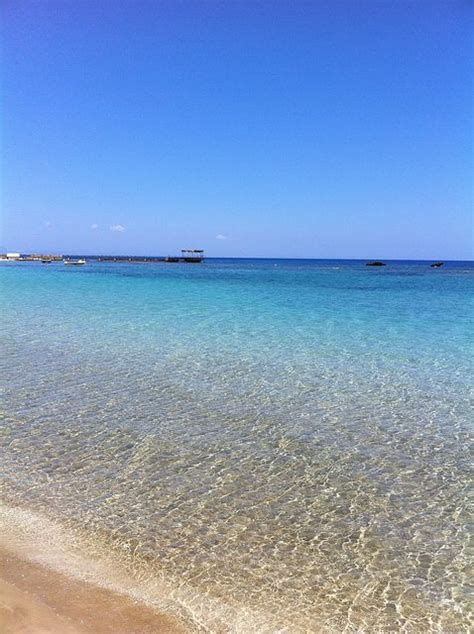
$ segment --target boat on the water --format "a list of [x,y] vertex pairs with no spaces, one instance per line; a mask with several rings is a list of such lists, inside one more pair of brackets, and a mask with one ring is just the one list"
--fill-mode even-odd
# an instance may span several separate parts
[[65,265],[75,265],[75,266],[87,264],[85,259],[79,259],[75,260],[71,259],[65,259],[63,261]]

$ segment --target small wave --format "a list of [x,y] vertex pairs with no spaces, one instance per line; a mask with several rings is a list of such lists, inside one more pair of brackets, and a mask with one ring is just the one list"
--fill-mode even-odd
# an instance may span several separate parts
[[131,598],[145,605],[172,616],[184,623],[191,632],[232,632],[236,634],[254,632],[263,633],[285,633],[291,631],[286,627],[274,622],[270,616],[240,607],[233,606],[208,596],[204,596],[190,587],[169,576],[152,575],[143,562],[132,561],[133,554],[125,551],[122,557],[111,556],[107,546],[80,534],[78,530],[67,528],[37,512],[0,503],[0,547],[15,556],[67,576]]

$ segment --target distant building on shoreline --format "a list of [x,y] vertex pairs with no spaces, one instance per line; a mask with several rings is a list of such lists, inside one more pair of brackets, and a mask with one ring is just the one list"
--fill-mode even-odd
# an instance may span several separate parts
[[59,261],[63,259],[63,255],[27,254],[23,254],[16,252],[9,252],[4,254],[0,254],[0,261]]

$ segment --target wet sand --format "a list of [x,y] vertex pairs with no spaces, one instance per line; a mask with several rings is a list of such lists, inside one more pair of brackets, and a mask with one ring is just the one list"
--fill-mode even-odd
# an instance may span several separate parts
[[183,625],[171,617],[157,612],[150,608],[134,601],[130,598],[79,580],[73,579],[44,567],[23,560],[5,551],[0,551],[0,631],[5,634],[180,634],[186,631]]

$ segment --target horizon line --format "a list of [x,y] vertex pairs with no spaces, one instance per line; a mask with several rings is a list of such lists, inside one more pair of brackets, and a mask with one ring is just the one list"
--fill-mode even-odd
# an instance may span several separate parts
[[[390,262],[404,261],[409,262],[433,262],[437,261],[452,262],[474,262],[474,258],[468,259],[430,258],[404,258],[390,257],[386,258],[382,257],[312,257],[298,256],[291,257],[261,256],[209,256],[205,255],[203,259],[218,259],[261,260],[306,260],[329,261],[337,260],[340,261],[365,261],[382,260]],[[119,257],[154,258],[169,257],[170,254],[164,255],[152,255],[148,254],[144,255],[126,253],[128,254],[88,253],[68,253],[48,252],[39,250],[29,252],[11,251],[5,251],[5,253],[19,253],[23,256],[36,255],[49,255],[74,257],[79,256],[92,258],[107,257]]]

